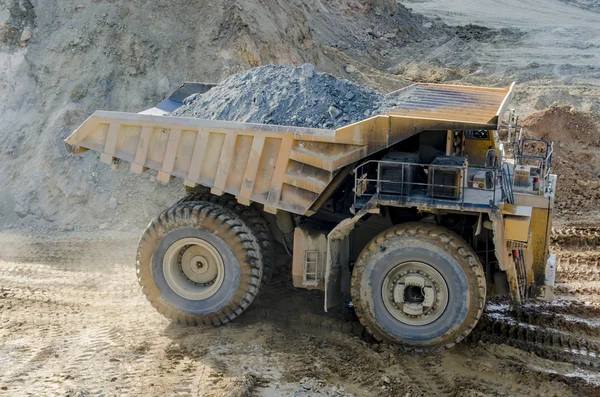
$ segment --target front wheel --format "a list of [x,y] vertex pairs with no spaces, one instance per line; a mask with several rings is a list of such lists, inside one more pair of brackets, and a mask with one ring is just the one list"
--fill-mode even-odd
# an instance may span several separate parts
[[462,238],[441,226],[424,223],[408,223],[393,227],[375,237],[362,251],[353,270],[352,281],[352,297],[356,312],[361,322],[376,339],[388,341],[415,350],[431,351],[450,347],[464,339],[471,331],[479,320],[485,303],[486,287],[483,268],[474,251]]

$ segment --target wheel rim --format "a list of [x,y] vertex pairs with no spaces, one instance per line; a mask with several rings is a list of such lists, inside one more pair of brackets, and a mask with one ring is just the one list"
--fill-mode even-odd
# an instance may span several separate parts
[[163,272],[168,285],[177,295],[190,300],[204,300],[214,295],[219,289],[223,283],[225,270],[223,260],[216,248],[205,240],[198,238],[186,238],[177,241],[170,246],[165,254],[163,261]]
[[405,262],[394,267],[385,277],[382,288],[382,294],[384,305],[390,314],[400,322],[410,325],[420,326],[429,324],[438,319],[444,312],[448,303],[448,288],[441,274],[434,268],[426,263],[418,262]]

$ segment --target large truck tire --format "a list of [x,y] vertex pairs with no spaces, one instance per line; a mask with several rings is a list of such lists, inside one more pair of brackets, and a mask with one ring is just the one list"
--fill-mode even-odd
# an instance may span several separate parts
[[209,188],[201,188],[203,189],[193,190],[179,202],[202,201],[211,202],[222,206],[232,211],[251,229],[257,238],[260,246],[263,259],[263,284],[266,284],[272,276],[275,263],[276,256],[273,236],[270,227],[260,211],[253,207],[240,204],[233,196],[225,194],[220,196],[212,195]]
[[146,297],[157,310],[172,321],[192,325],[219,325],[231,321],[243,312],[255,298],[262,280],[262,259],[257,237],[235,214],[216,204],[204,202],[186,202],[174,206],[165,211],[149,224],[140,240],[137,252],[137,272],[138,280]]
[[465,338],[477,324],[485,304],[486,286],[483,268],[474,251],[461,237],[441,226],[419,222],[404,224],[390,228],[373,238],[360,254],[353,270],[351,286],[351,292],[356,314],[369,333],[377,340],[392,342],[408,350],[421,351],[436,351],[451,347]]

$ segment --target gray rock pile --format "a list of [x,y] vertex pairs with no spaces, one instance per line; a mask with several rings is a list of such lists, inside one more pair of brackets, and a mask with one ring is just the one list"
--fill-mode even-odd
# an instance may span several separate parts
[[325,73],[317,73],[312,64],[305,64],[300,67],[280,66],[261,66],[229,77],[206,93],[193,95],[185,100],[183,106],[170,115],[176,116],[222,120],[320,128],[337,128],[382,113],[395,106],[393,100],[369,88],[357,85],[345,79],[341,79]]

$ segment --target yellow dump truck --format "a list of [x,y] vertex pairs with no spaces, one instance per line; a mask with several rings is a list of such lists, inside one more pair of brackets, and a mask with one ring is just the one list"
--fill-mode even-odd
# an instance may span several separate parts
[[557,177],[551,174],[552,143],[522,137],[511,110],[508,123],[501,125],[514,91],[514,84],[503,89],[418,83],[392,94],[400,98],[398,107],[383,114],[333,130],[176,117],[167,116],[189,95],[209,91],[211,84],[187,83],[156,107],[139,114],[97,111],[65,140],[69,154],[77,155],[89,150],[99,152],[101,161],[116,168],[125,160],[134,174],[156,169],[160,182],[180,177],[190,194],[159,215],[144,231],[137,253],[137,276],[143,292],[156,309],[171,320],[187,324],[223,324],[237,317],[249,306],[273,271],[277,246],[291,254],[294,287],[324,290],[324,310],[343,304],[353,307],[362,324],[375,338],[417,350],[434,350],[450,347],[464,339],[479,321],[487,296],[509,294],[516,306],[526,297],[551,298],[556,264],[548,249]]

